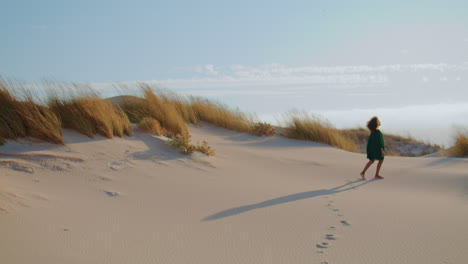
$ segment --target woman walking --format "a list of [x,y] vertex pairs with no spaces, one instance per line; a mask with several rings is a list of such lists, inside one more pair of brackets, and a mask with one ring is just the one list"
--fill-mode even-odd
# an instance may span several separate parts
[[373,117],[368,121],[367,126],[371,133],[368,139],[367,148],[367,157],[369,161],[365,166],[363,170],[360,174],[363,180],[365,180],[365,174],[368,168],[373,164],[376,159],[378,162],[375,175],[375,179],[383,179],[383,177],[379,174],[382,164],[384,160],[385,152],[385,147],[383,135],[379,129],[378,129],[381,124],[380,120],[376,117]]

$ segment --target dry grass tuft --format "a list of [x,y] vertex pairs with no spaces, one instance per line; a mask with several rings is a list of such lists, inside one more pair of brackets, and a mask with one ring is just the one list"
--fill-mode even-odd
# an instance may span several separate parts
[[167,134],[166,130],[162,127],[161,127],[160,123],[156,119],[149,117],[145,117],[138,123],[138,127],[143,130],[147,132],[149,132],[155,134],[159,136],[165,135]]
[[272,136],[275,134],[275,130],[273,126],[270,124],[263,122],[258,122],[252,125],[251,134],[258,136],[266,135],[267,136]]
[[201,145],[199,145],[195,146],[196,150],[197,151],[204,154],[208,156],[213,156],[215,153],[215,151],[210,147],[206,141],[203,141]]
[[227,106],[217,103],[211,101],[207,99],[197,98],[192,98],[191,103],[192,108],[199,120],[214,124],[214,125],[228,129],[240,132],[250,132],[253,124],[252,118],[249,117],[243,113],[238,110],[234,111],[229,109]]
[[130,123],[124,111],[110,102],[100,98],[96,93],[90,92],[78,95],[79,96],[71,95],[60,98],[59,97],[50,95],[48,105],[57,116],[59,116],[64,128],[68,128],[76,130],[79,132],[92,138],[95,134],[99,134],[109,138],[116,136],[130,135],[131,133]]
[[170,137],[167,144],[179,150],[181,153],[189,155],[196,151],[203,153],[209,156],[215,153],[205,141],[200,145],[193,145],[190,140],[191,136],[188,130],[187,123],[191,123],[195,124],[199,123],[199,117],[193,106],[191,101],[175,93],[155,89],[144,83],[140,85],[144,94],[144,98],[129,96],[116,98],[116,102],[121,106],[123,110],[128,116],[131,122],[136,123],[142,130],[156,134]]
[[203,141],[201,145],[194,145],[190,143],[190,136],[186,137],[184,137],[180,135],[176,135],[175,137],[171,138],[167,141],[167,144],[174,148],[179,150],[179,152],[186,155],[190,155],[195,151],[202,153],[208,156],[212,156],[215,154],[214,150],[210,147],[206,141]]
[[[0,137],[14,139],[21,137],[29,136],[57,144],[64,144],[61,129],[61,123],[57,117],[49,108],[35,103],[31,94],[27,94],[26,101],[21,101],[15,98],[10,92],[7,84],[0,82]],[[16,88],[21,89],[21,86]]]
[[118,102],[116,102],[126,114],[130,122],[133,123],[137,124],[141,122],[144,118],[149,116],[148,112],[148,108],[146,102],[147,101],[143,98],[138,97],[134,96],[120,96]]
[[179,134],[175,136],[170,138],[167,142],[168,145],[174,148],[179,150],[180,153],[188,155],[192,154],[195,149],[195,145],[190,144],[190,136],[185,137]]
[[356,152],[360,152],[356,141],[331,125],[328,121],[324,121],[316,116],[312,116],[305,113],[288,113],[285,117],[286,128],[287,128],[284,136],[295,139],[306,140],[332,145],[347,151]]
[[453,147],[451,149],[451,155],[457,157],[468,157],[468,133],[459,131],[455,136],[455,143]]
[[23,121],[27,131],[28,136],[44,140],[51,143],[60,144],[64,144],[61,127],[61,123],[56,114],[47,107],[35,104],[32,100],[32,97],[26,102],[21,102],[18,104],[17,111],[19,115]]
[[22,120],[18,114],[17,110],[19,103],[11,94],[8,89],[7,85],[0,81],[0,137],[11,139],[15,139],[19,137],[25,137],[27,134],[26,128]]
[[185,123],[199,124],[202,121],[213,124],[217,126],[236,131],[243,132],[249,132],[255,135],[273,135],[274,131],[271,125],[264,123],[254,123],[251,117],[237,110],[232,110],[223,104],[217,103],[207,99],[195,97],[184,97],[172,92],[153,88],[147,84],[143,83],[139,85],[143,89],[144,98],[129,96],[122,96],[115,99],[125,112],[132,123],[139,123],[146,117],[150,117],[158,121],[162,127],[166,129],[167,135],[172,137],[178,134],[183,135],[189,133]]
[[179,135],[189,139],[189,134],[187,126],[183,117],[179,113],[176,107],[171,102],[167,97],[160,95],[159,96],[147,85],[141,85],[144,91],[145,97],[145,105],[148,116],[157,120],[160,124],[167,132],[167,136],[173,137]]
[[198,124],[200,120],[193,108],[190,101],[192,99],[187,99],[184,97],[177,95],[179,94],[169,92],[165,92],[164,97],[168,102],[174,105],[174,106],[185,121],[185,122],[194,124]]

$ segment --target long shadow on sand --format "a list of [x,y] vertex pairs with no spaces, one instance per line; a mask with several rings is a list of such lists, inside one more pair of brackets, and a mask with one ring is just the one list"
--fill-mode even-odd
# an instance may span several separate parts
[[[357,180],[353,181],[337,187],[331,189],[327,189],[317,190],[299,193],[285,196],[269,200],[254,204],[237,207],[225,210],[212,215],[201,220],[203,221],[211,221],[240,214],[245,213],[252,210],[259,209],[276,205],[312,198],[321,196],[334,194],[351,190],[357,188],[375,181],[374,179],[369,181]],[[363,183],[353,186],[349,186],[359,182]]]

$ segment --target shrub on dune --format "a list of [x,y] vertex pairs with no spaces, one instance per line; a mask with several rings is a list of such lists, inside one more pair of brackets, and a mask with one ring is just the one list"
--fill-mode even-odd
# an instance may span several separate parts
[[285,118],[286,128],[284,136],[295,139],[306,140],[322,143],[334,146],[348,151],[355,152],[359,151],[357,144],[353,139],[347,136],[339,130],[335,128],[327,121],[325,121],[315,116],[304,113],[288,113]]
[[468,133],[458,132],[455,137],[455,143],[451,150],[451,154],[454,156],[459,157],[468,157]]
[[203,141],[201,145],[194,145],[190,143],[190,134],[188,137],[184,137],[180,135],[176,135],[168,140],[167,143],[169,145],[176,149],[178,149],[180,153],[187,155],[190,155],[195,151],[202,153],[208,156],[212,156],[215,154],[214,150],[210,147],[206,141]]
[[206,141],[203,141],[201,145],[196,145],[195,147],[196,151],[197,151],[204,154],[208,156],[213,156],[215,153],[213,149],[209,145]]
[[258,122],[252,125],[251,134],[258,136],[266,135],[267,136],[271,136],[275,134],[275,130],[273,126],[270,124],[263,122]]

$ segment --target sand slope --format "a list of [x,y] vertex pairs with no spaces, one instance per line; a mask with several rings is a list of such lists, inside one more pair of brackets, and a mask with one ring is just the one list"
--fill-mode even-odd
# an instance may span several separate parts
[[[360,181],[357,176],[366,162],[365,155],[350,153],[324,145],[275,137],[256,137],[206,125],[200,128],[191,127],[194,141],[207,140],[216,150],[216,157],[206,157],[202,155],[182,156],[164,144],[164,138],[137,132],[133,136],[111,140],[100,137],[89,139],[72,131],[65,130],[65,147],[23,140],[0,147],[0,153],[31,154],[27,157],[0,157],[0,233],[0,263],[266,263],[467,263],[468,257],[468,159],[387,157],[382,170],[385,180]],[[374,167],[368,173],[369,179],[374,171]]]

